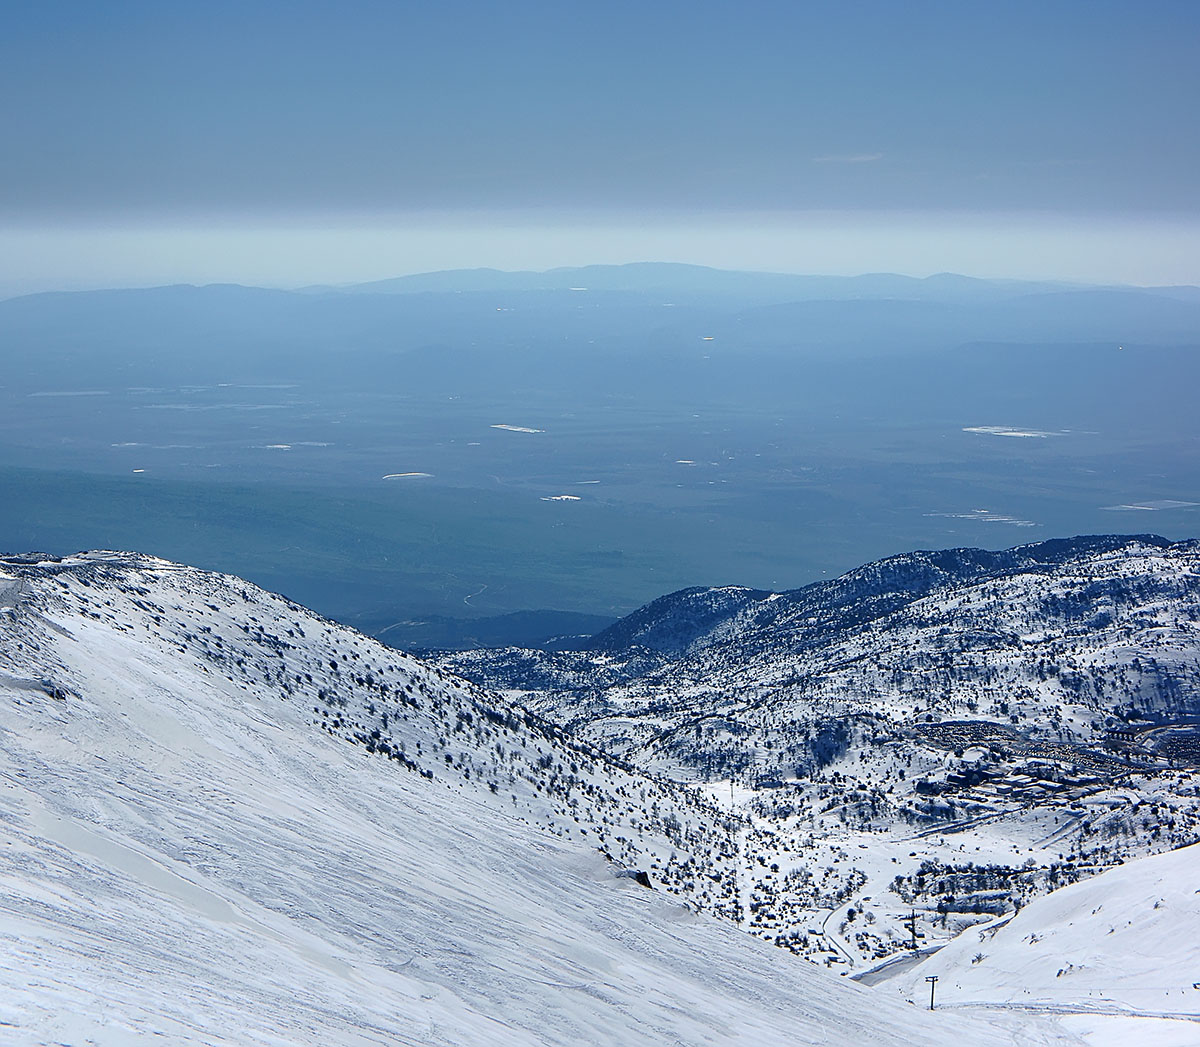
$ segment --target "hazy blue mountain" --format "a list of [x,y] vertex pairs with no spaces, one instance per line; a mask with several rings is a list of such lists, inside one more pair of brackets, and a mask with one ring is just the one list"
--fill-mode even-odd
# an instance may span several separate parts
[[335,288],[323,287],[309,290],[334,290],[352,294],[374,293],[407,294],[435,291],[450,292],[514,290],[564,290],[661,292],[719,295],[787,301],[827,298],[903,298],[951,301],[983,301],[1070,286],[1055,282],[984,280],[950,274],[940,274],[922,279],[893,274],[872,274],[850,277],[735,271],[678,263],[630,263],[621,265],[595,265],[557,268],[542,272],[509,272],[492,269],[454,270],[395,278]]

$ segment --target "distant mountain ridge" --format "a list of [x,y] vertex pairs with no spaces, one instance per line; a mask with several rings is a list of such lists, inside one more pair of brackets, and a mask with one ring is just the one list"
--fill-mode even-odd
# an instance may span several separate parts
[[[1103,374],[1115,366],[1106,351],[1123,344],[1170,354],[1163,365],[1190,374],[1194,353],[1179,352],[1200,342],[1200,289],[1099,287],[979,280],[948,275],[918,279],[903,276],[807,277],[649,264],[558,270],[543,274],[461,271],[421,275],[347,289],[317,288],[299,291],[220,285],[42,293],[0,301],[0,347],[7,355],[14,390],[39,390],[51,364],[63,389],[286,380],[343,384],[367,380],[470,388],[473,371],[488,378],[519,349],[532,374],[553,375],[563,370],[566,348],[591,382],[611,383],[615,363],[637,365],[654,385],[688,378],[697,360],[711,360],[703,374],[756,353],[766,369],[796,382],[808,376],[814,360],[837,365],[858,357],[928,359],[935,375],[979,367],[976,350],[998,345],[1039,346],[1037,366],[1050,368],[1047,381],[1081,373],[1079,360],[1059,361],[1041,347],[1086,348],[1086,366]],[[754,384],[745,367],[726,381]],[[910,394],[920,396],[929,379],[920,380]],[[1011,381],[1015,363],[1006,359],[1004,375]]]
[[638,262],[633,263],[556,268],[544,271],[508,271],[485,268],[424,273],[338,287],[323,286],[305,289],[355,294],[372,293],[400,294],[467,291],[550,290],[701,292],[713,294],[748,294],[786,299],[847,298],[935,298],[947,300],[979,301],[1007,295],[1067,290],[1075,286],[1064,282],[977,279],[948,273],[922,278],[883,273],[848,276],[803,275],[761,271],[726,270],[690,264]]
[[1000,551],[966,548],[900,554],[847,572],[841,577],[778,593],[733,587],[696,587],[663,596],[593,636],[586,648],[614,653],[635,645],[675,656],[692,653],[700,647],[731,638],[731,633],[740,628],[765,628],[801,613],[848,611],[852,625],[887,613],[914,598],[949,584],[968,585],[1014,573],[1046,573],[1080,556],[1110,553],[1135,543],[1160,549],[1192,543],[1174,543],[1155,535],[1117,536],[1103,535],[1050,540]]
[[[1200,717],[1200,541],[1173,542],[1156,536],[1090,536],[1025,545],[999,552],[962,549],[899,555],[800,589],[776,594],[736,587],[692,588],[660,598],[595,636],[581,653],[477,651],[446,657],[441,664],[489,686],[515,689],[527,705],[623,758],[679,776],[724,777],[732,749],[758,752],[758,760],[731,765],[779,775],[812,763],[810,724],[833,723],[858,715],[881,716],[896,725],[947,719],[1007,719],[1032,735],[1096,747],[1114,717]],[[707,744],[678,730],[678,722],[720,724]]]
[[292,288],[271,288],[220,282],[204,285],[185,284],[128,288],[43,291],[0,297],[0,301],[54,295],[58,296],[125,293],[205,286],[308,295],[396,295],[528,291],[640,291],[746,295],[784,300],[889,298],[977,303],[1020,296],[1097,290],[1142,293],[1188,301],[1200,301],[1200,287],[1185,285],[1149,286],[1008,278],[984,278],[946,272],[920,277],[885,272],[844,275],[725,269],[689,263],[644,261],[549,268],[545,270],[510,270],[488,267],[428,271],[347,284],[315,284]]
[[[701,291],[718,294],[751,294],[794,300],[837,298],[889,298],[954,301],[973,303],[1030,294],[1068,293],[1088,289],[1089,285],[1060,281],[978,278],[952,273],[915,277],[892,273],[872,273],[844,276],[722,269],[685,263],[636,262],[632,263],[555,268],[543,271],[513,271],[483,268],[429,272],[347,285],[316,285],[304,291],[356,294],[397,294],[516,290],[665,291]],[[1187,299],[1200,296],[1200,287],[1134,287],[1130,285],[1096,285],[1108,290],[1126,290]]]

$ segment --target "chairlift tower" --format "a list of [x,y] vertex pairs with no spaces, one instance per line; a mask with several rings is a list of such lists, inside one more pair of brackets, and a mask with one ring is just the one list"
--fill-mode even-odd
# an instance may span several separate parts
[[911,949],[916,952],[918,945],[916,927],[916,922],[915,909],[910,909],[910,916],[906,922],[907,926],[910,931],[911,939]]

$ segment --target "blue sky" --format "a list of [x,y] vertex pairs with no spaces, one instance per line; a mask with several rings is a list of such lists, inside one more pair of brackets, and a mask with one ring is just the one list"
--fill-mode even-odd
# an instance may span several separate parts
[[66,2],[47,1],[9,7],[0,41],[1,134],[0,185],[0,283],[138,282],[157,273],[182,279],[356,279],[451,265],[534,266],[653,258],[812,271],[967,269],[978,274],[1200,283],[1195,237],[1200,225],[1200,5],[1191,2],[827,3],[465,3]]

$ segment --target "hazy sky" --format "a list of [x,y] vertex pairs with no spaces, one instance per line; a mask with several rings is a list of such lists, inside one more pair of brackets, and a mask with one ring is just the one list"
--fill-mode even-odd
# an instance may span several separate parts
[[1193,2],[740,2],[378,2],[42,2],[8,6],[0,38],[0,285],[148,281],[156,272],[177,279],[337,280],[459,265],[534,266],[648,258],[812,271],[961,271],[1144,282],[1200,281],[1200,119],[1200,4]]

